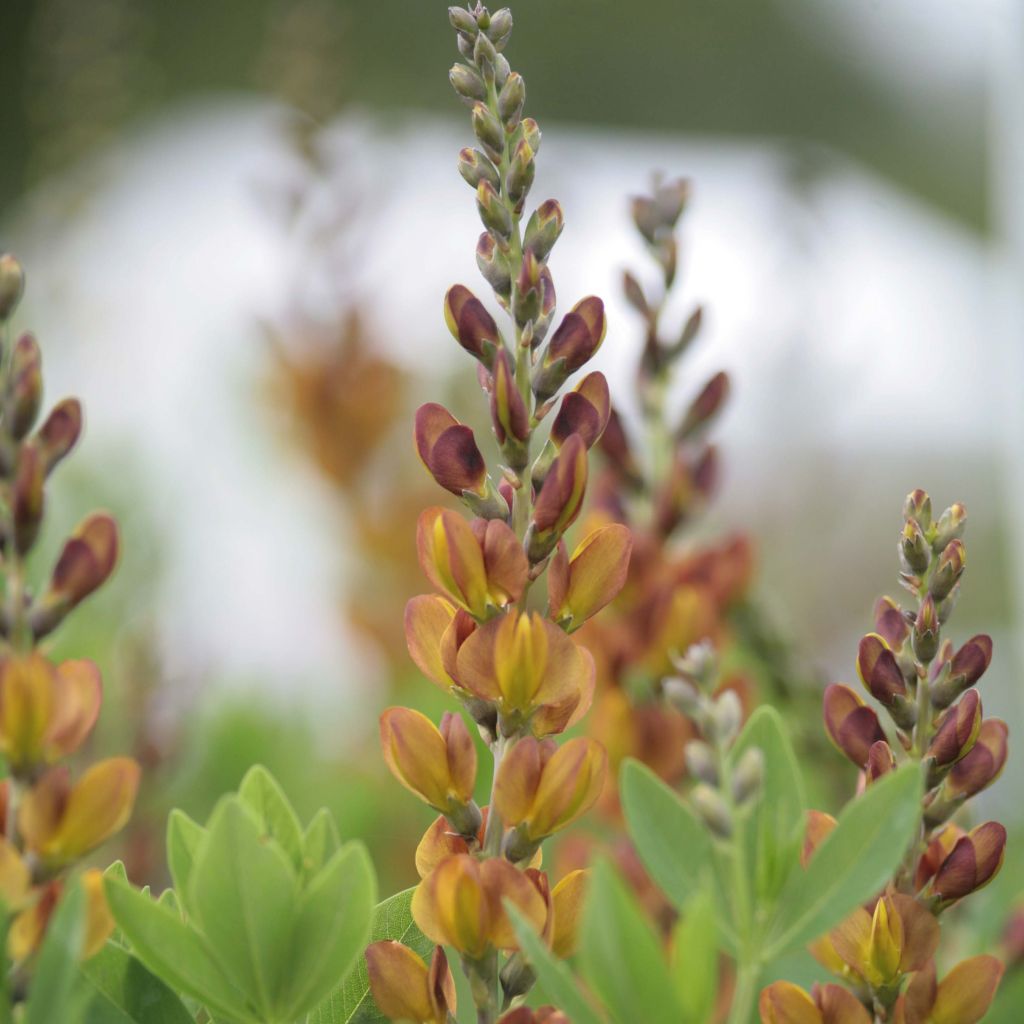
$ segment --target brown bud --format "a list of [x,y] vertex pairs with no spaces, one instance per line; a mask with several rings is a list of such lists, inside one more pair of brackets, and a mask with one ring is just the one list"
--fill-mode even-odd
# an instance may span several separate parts
[[490,369],[493,365],[494,353],[503,345],[496,323],[481,301],[465,286],[458,284],[451,287],[445,295],[444,312],[446,323],[451,333],[463,348]]
[[561,233],[564,225],[564,216],[560,205],[557,200],[549,199],[539,205],[528,221],[524,235],[524,249],[528,249],[542,262],[546,259]]
[[719,411],[728,397],[729,389],[729,379],[726,373],[720,371],[711,378],[690,406],[677,432],[678,439],[686,439],[709,424]]
[[841,684],[832,684],[826,688],[823,700],[823,713],[826,730],[836,747],[858,767],[863,769],[867,763],[872,745],[886,738],[874,711],[865,705],[853,690]]
[[947,792],[953,797],[970,798],[989,786],[999,777],[1006,763],[1008,752],[1007,740],[1008,730],[1006,723],[999,719],[990,719],[983,721],[974,746],[950,771],[945,784]]
[[24,291],[25,279],[24,271],[21,264],[12,254],[4,253],[0,255],[0,322],[9,319],[19,303]]
[[983,887],[995,876],[1002,864],[1007,836],[1006,829],[998,822],[988,822],[973,829],[966,835],[961,837],[941,865],[931,885],[932,893],[947,905]]
[[26,554],[37,538],[43,515],[45,470],[41,456],[35,445],[28,444],[21,447],[12,492],[12,506],[15,546],[20,555]]
[[869,749],[865,771],[868,781],[872,782],[895,769],[896,763],[894,752],[885,740],[875,741]]
[[565,395],[551,428],[551,439],[559,449],[572,434],[578,434],[588,448],[592,447],[601,437],[609,421],[611,410],[609,389],[606,378],[599,371],[586,375],[575,390]]
[[19,338],[12,353],[8,388],[9,432],[18,441],[30,431],[37,417],[42,397],[41,355],[38,344],[32,335],[26,333]]
[[927,755],[937,769],[944,769],[956,763],[970,751],[978,736],[982,719],[982,709],[980,699],[976,690],[968,690],[960,701],[944,714],[928,749]]
[[632,452],[622,420],[617,410],[612,406],[605,429],[600,440],[600,449],[617,473],[627,482],[634,486],[640,482],[641,478],[640,472]]
[[[530,437],[529,413],[516,383],[511,359],[507,351],[503,349],[498,353],[494,364],[493,379],[490,402],[492,425],[499,445],[506,447],[509,443],[524,442]],[[524,468],[519,460],[513,459],[513,469]]]
[[415,417],[414,436],[417,451],[423,463],[439,485],[459,497],[468,491],[482,496],[486,490],[487,478],[486,465],[477,445],[471,428],[460,423],[442,406],[436,403],[427,403],[418,409]]
[[899,653],[910,632],[909,625],[898,604],[889,597],[882,597],[876,603],[874,611],[875,630],[886,642],[892,651]]
[[552,336],[543,360],[534,377],[534,390],[540,400],[545,400],[553,395],[570,374],[585,364],[598,350],[604,338],[606,325],[603,303],[599,298],[591,296],[580,301],[564,318]]
[[932,515],[932,507],[929,495],[923,489],[916,489],[909,494],[905,500],[903,510],[904,520],[914,520],[922,531],[927,531],[931,525]]
[[948,597],[962,575],[965,567],[966,551],[962,541],[955,539],[949,542],[943,549],[938,562],[929,581],[928,591],[938,603]]
[[549,554],[562,534],[575,519],[581,510],[587,482],[587,449],[579,435],[572,435],[566,440],[546,477],[534,507],[529,550],[531,561],[537,563]]
[[82,410],[80,402],[72,397],[58,403],[51,411],[37,433],[35,443],[39,450],[47,474],[71,451],[80,436],[82,428]]

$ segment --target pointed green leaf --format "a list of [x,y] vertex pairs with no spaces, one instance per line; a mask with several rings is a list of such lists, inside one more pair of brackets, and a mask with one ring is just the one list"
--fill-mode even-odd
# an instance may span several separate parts
[[376,901],[376,878],[366,850],[361,843],[349,843],[335,855],[304,891],[298,909],[290,951],[291,964],[276,1001],[283,1019],[292,1020],[311,1010],[345,979],[363,953],[369,939]]
[[506,903],[506,910],[513,924],[521,948],[537,975],[538,983],[544,998],[562,1010],[574,1024],[604,1024],[605,1016],[593,1007],[567,965],[557,959],[535,931],[530,923],[512,904]]
[[207,834],[205,829],[180,810],[174,808],[169,815],[167,830],[167,861],[174,887],[180,899],[188,894],[188,887],[196,855]]
[[[341,986],[308,1015],[307,1024],[387,1024],[388,1020],[376,1007],[371,997],[365,960],[361,955],[356,962],[356,968],[350,973]],[[396,894],[375,907],[372,930],[367,943],[388,940],[399,941],[416,952],[425,962],[429,962],[434,945],[417,927],[411,916],[411,902],[415,886]]]
[[259,828],[250,811],[236,797],[222,799],[211,818],[209,832],[192,869],[188,904],[211,949],[237,987],[247,993],[266,1018],[272,1019],[275,993],[286,978],[298,900],[298,878],[290,860],[278,844]]
[[706,829],[677,794],[648,768],[637,761],[628,758],[623,765],[620,778],[622,804],[631,836],[643,863],[653,879],[678,910],[686,905],[696,892],[701,878],[712,863],[712,847]]
[[247,772],[239,787],[238,798],[254,813],[262,831],[274,838],[289,857],[297,870],[303,870],[303,836],[299,820],[282,788],[263,766],[255,765]]
[[706,1024],[711,1018],[718,992],[719,953],[716,932],[716,910],[714,892],[708,879],[685,909],[674,929],[670,967],[677,995],[682,1009],[681,1024]]
[[898,866],[920,826],[922,781],[920,765],[909,763],[878,780],[845,808],[836,827],[815,852],[805,872],[793,872],[779,899],[777,915],[769,928],[764,955],[767,961],[811,941],[836,925],[859,905],[880,891]]
[[199,1001],[214,1013],[249,1024],[260,1024],[259,1019],[243,994],[232,982],[218,964],[211,949],[200,935],[184,923],[178,913],[157,903],[125,882],[108,877],[105,882],[105,890],[112,914],[136,955],[150,970],[177,990]]
[[109,941],[100,952],[80,966],[85,989],[91,996],[84,1018],[84,1024],[194,1024],[194,1018],[174,992],[126,950]]
[[303,836],[303,860],[305,872],[308,878],[314,876],[342,846],[333,816],[326,808],[321,808],[313,817]]
[[603,859],[595,864],[580,928],[579,964],[584,978],[601,997],[619,1024],[643,1021],[647,1024],[678,1024],[682,1012],[665,960],[661,942],[633,895],[608,861]]

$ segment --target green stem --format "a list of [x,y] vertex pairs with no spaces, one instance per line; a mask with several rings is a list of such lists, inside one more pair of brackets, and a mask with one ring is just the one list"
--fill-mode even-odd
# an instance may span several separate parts
[[749,1024],[756,1002],[760,973],[760,965],[755,961],[738,963],[736,984],[733,995],[732,1003],[728,1020],[728,1024]]
[[501,819],[494,806],[494,795],[498,775],[508,742],[506,738],[499,735],[491,748],[493,759],[493,773],[491,790],[488,807],[488,818],[484,837],[483,850],[484,855],[488,857],[500,856],[501,852],[501,842],[503,830]]

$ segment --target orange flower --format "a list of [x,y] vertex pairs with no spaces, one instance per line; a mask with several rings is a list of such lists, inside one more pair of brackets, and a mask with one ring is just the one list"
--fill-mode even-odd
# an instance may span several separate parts
[[472,633],[459,648],[456,663],[459,684],[479,698],[496,703],[499,713],[511,724],[529,722],[535,735],[547,735],[563,731],[583,715],[591,703],[594,683],[593,661],[585,649],[578,646],[555,625],[536,614],[509,613],[494,620]]
[[530,736],[518,741],[505,756],[497,772],[494,789],[494,806],[505,824],[516,828],[522,856],[516,856],[509,850],[510,859],[519,860],[531,855],[536,844],[548,836],[572,823],[595,803],[603,789],[607,768],[607,756],[599,743],[589,738],[574,738],[560,747],[551,739],[540,741]]
[[412,899],[412,914],[419,928],[432,940],[442,945],[451,945],[470,958],[479,959],[491,948],[514,949],[517,945],[513,929],[504,908],[506,902],[516,906],[539,932],[547,920],[547,906],[536,885],[524,874],[503,858],[491,858],[481,861],[464,853],[445,858],[418,887]]
[[930,962],[913,977],[905,993],[900,996],[894,1008],[894,1024],[978,1024],[988,1011],[1003,973],[1003,966],[995,957],[982,955],[961,962],[948,973],[941,983],[937,984],[934,962]]
[[55,666],[41,655],[34,653],[23,657],[9,657],[0,664],[0,745],[13,771],[18,772],[31,769],[40,764],[49,763],[74,752],[91,732],[100,710],[102,687],[99,670],[88,660],[67,661]]
[[838,985],[815,986],[811,994],[788,982],[779,981],[762,990],[759,1007],[762,1024],[872,1024],[873,1017],[852,993]]
[[27,848],[38,855],[48,866],[59,866],[80,858],[121,829],[130,817],[138,787],[140,768],[131,758],[120,757],[103,760],[89,768],[77,783],[72,784],[67,766],[52,768],[27,792],[19,809],[18,824]]
[[443,949],[439,946],[435,948],[429,968],[413,950],[396,941],[389,940],[372,943],[365,952],[371,991],[376,1005],[385,1016],[392,1020],[408,1021],[414,1024],[446,1024],[449,1012],[454,1014],[456,1009],[456,993],[453,979]]
[[548,591],[551,619],[571,629],[576,629],[615,598],[626,582],[632,545],[632,535],[628,528],[620,524],[608,524],[587,534],[569,559],[564,544],[560,542],[549,567],[548,580]]

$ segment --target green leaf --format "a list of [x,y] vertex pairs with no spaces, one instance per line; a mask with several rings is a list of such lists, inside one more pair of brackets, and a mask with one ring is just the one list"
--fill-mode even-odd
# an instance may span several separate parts
[[174,887],[180,899],[187,898],[188,886],[197,853],[208,832],[182,811],[175,809],[169,814],[167,830],[167,856],[169,868]]
[[709,879],[689,904],[674,929],[671,962],[672,977],[682,1011],[681,1024],[703,1024],[710,1019],[718,992],[718,979],[719,958],[716,931],[716,911],[714,895]]
[[262,831],[274,838],[289,857],[297,870],[302,871],[304,854],[302,829],[298,818],[282,788],[263,766],[255,765],[247,772],[239,787],[238,797],[255,815]]
[[759,748],[764,756],[764,779],[757,802],[751,812],[743,821],[741,829],[747,852],[747,863],[752,870],[751,884],[761,906],[772,905],[790,874],[798,864],[806,807],[803,782],[797,759],[781,716],[773,707],[762,705],[752,714],[731,752],[729,759],[733,768],[748,748]]
[[[371,996],[365,959],[361,957],[357,960],[356,969],[350,973],[341,986],[308,1015],[307,1024],[387,1024],[388,1020],[376,1007]],[[411,902],[415,886],[396,894],[375,907],[372,930],[367,943],[388,940],[399,941],[416,952],[425,962],[429,962],[434,945],[417,927],[411,916]]]
[[200,935],[185,924],[178,913],[157,903],[125,882],[108,876],[105,881],[105,890],[112,914],[138,957],[150,970],[177,990],[199,1001],[214,1013],[229,1019],[259,1024],[259,1020],[244,996],[233,984],[218,964],[211,949]]
[[343,982],[365,949],[370,935],[376,901],[376,878],[368,855],[361,843],[349,843],[338,852],[306,888],[299,904],[290,952],[291,966],[275,1002],[283,1019],[292,1020],[313,1009],[330,991]]
[[637,1020],[649,1024],[678,1024],[682,1012],[665,960],[661,942],[632,894],[607,860],[601,859],[595,865],[580,928],[579,961],[584,978],[602,998],[619,1024],[634,1024]]
[[539,986],[543,991],[544,997],[564,1012],[574,1024],[604,1024],[605,1017],[592,1006],[566,964],[558,960],[534,930],[531,924],[513,905],[506,903],[506,910],[512,922],[521,948],[537,975]]
[[644,765],[628,758],[623,765],[620,777],[622,803],[629,830],[643,863],[653,879],[677,909],[683,908],[696,893],[701,879],[712,862],[712,847],[706,829],[675,792]]
[[102,950],[83,964],[80,969],[85,983],[84,988],[91,996],[84,1018],[84,1024],[194,1024],[194,1019],[174,992],[125,949],[109,941]]
[[815,852],[806,871],[793,873],[780,896],[778,914],[769,929],[763,957],[769,960],[811,941],[837,924],[863,902],[878,892],[895,871],[919,828],[922,782],[920,765],[912,762],[881,778],[845,808],[836,827]]
[[79,1024],[85,1005],[76,989],[79,961],[82,955],[85,931],[86,895],[80,883],[76,882],[66,887],[47,928],[46,936],[41,947],[30,987],[23,1024]]
[[210,820],[209,832],[192,869],[188,905],[215,956],[238,988],[249,994],[265,1019],[273,1019],[276,992],[288,982],[288,970],[299,891],[296,871],[282,848],[262,831],[243,802],[231,796],[221,801]]
[[333,816],[326,808],[322,808],[314,815],[302,838],[304,868],[309,877],[316,874],[341,847],[341,842]]

